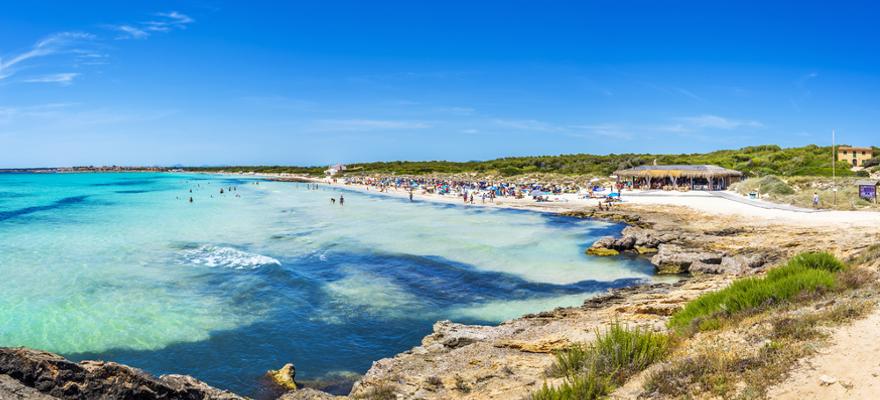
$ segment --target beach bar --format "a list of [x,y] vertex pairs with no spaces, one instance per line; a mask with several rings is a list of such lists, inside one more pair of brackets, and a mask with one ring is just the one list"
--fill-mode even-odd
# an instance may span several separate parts
[[738,171],[728,169],[713,165],[644,165],[627,169],[619,170],[614,173],[619,181],[637,189],[690,190],[725,190],[731,184],[740,180],[743,174]]

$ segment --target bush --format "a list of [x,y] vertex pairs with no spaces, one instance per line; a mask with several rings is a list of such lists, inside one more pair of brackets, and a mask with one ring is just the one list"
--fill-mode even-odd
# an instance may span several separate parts
[[596,340],[588,345],[576,345],[557,354],[555,364],[548,370],[548,375],[567,378],[563,384],[552,388],[545,385],[532,395],[531,399],[592,399],[604,396],[633,375],[643,370],[666,355],[669,349],[670,343],[667,335],[639,328],[628,329],[615,322],[604,334],[598,333]]
[[846,266],[828,253],[804,253],[793,258],[784,266],[771,270],[762,278],[747,278],[736,281],[727,288],[714,292],[705,294],[690,302],[683,309],[672,316],[669,322],[670,327],[680,331],[690,328],[705,330],[714,329],[719,326],[718,318],[728,317],[734,314],[784,302],[806,292],[819,292],[836,287],[836,272],[842,271]]

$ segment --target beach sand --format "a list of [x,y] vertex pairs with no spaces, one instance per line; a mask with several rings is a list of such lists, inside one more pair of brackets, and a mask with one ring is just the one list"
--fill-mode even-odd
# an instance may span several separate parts
[[[643,206],[663,206],[686,207],[703,214],[745,218],[754,223],[771,225],[776,224],[805,227],[824,228],[842,226],[853,228],[880,228],[880,212],[866,211],[799,210],[780,208],[775,208],[775,204],[757,200],[748,200],[743,197],[741,201],[736,201],[707,192],[623,191],[622,204],[631,204]],[[537,202],[530,198],[517,199],[506,197],[495,198],[494,203],[475,198],[474,204],[465,204],[460,196],[452,195],[442,195],[416,190],[414,194],[414,201],[429,201],[470,206],[511,208],[545,212],[557,212],[576,211],[598,206],[601,200],[580,198],[575,194],[551,195],[551,202]],[[408,190],[391,188],[384,192],[380,192],[374,187],[356,184],[330,183],[324,179],[309,179],[314,182],[336,187],[402,198],[408,198]],[[267,175],[271,179],[284,179],[277,176]]]

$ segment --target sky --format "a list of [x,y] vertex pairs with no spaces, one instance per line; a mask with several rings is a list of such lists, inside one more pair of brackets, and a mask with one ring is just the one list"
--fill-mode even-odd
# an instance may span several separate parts
[[95,1],[81,2],[32,0],[0,4],[0,168],[87,165],[307,165],[386,160],[478,160],[509,156],[585,153],[601,154],[639,152],[688,153],[761,144],[789,146],[830,143],[833,128],[840,144],[880,145],[880,6],[870,2],[766,1],[422,1]]

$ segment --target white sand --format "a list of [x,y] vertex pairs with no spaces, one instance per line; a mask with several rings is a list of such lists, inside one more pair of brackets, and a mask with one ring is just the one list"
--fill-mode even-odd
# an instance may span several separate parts
[[770,390],[768,397],[774,399],[804,400],[809,399],[880,399],[880,343],[878,333],[880,329],[880,312],[875,311],[868,318],[857,321],[851,325],[837,328],[832,335],[831,340],[832,345],[821,350],[820,354],[801,363],[784,383]]
[[[816,227],[841,226],[856,228],[867,227],[876,228],[880,227],[880,212],[868,211],[824,211],[808,212],[771,208],[775,204],[742,198],[746,203],[735,201],[706,192],[624,191],[622,198],[624,204],[675,206],[688,207],[703,213],[711,215],[739,216],[765,223]],[[501,207],[553,212],[561,212],[598,206],[598,199],[580,199],[574,194],[549,196],[556,201],[538,203],[530,198],[518,199],[503,197],[496,198],[493,204],[487,199],[485,203],[476,195],[473,206]],[[380,193],[372,186],[336,183],[330,185],[354,190],[405,198],[409,193],[404,189],[389,188],[386,192]],[[455,195],[424,194],[417,190],[414,195],[415,201],[431,201],[465,205],[462,198]],[[324,184],[330,184],[323,180],[319,180]]]

